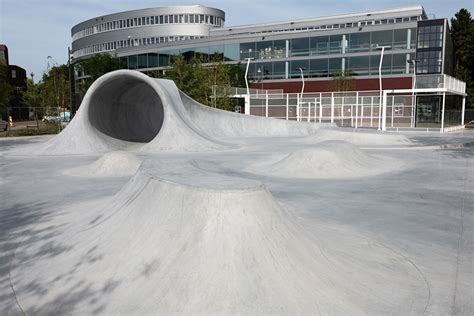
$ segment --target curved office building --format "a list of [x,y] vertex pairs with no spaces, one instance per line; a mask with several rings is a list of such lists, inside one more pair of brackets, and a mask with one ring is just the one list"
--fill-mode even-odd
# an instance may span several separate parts
[[[72,28],[73,54],[75,60],[86,58],[96,53],[109,52],[121,60],[124,68],[135,69],[143,72],[167,69],[174,56],[183,55],[186,59],[197,58],[206,63],[217,56],[229,64],[239,64],[245,70],[248,58],[252,60],[248,72],[248,79],[253,82],[251,86],[263,89],[280,89],[292,93],[301,91],[301,68],[306,81],[305,92],[320,92],[331,91],[332,76],[342,73],[350,73],[355,79],[355,91],[379,90],[379,70],[384,78],[384,89],[408,89],[412,87],[413,65],[407,62],[416,60],[416,75],[452,75],[452,48],[447,19],[429,19],[421,4],[407,7],[258,24],[224,27],[224,11],[200,6],[188,6],[137,10],[114,14],[89,20]],[[381,46],[385,47],[381,65]]]
[[75,25],[71,30],[72,42],[72,54],[75,59],[82,58],[98,53],[113,52],[119,49],[196,39],[208,37],[212,28],[224,27],[225,12],[218,9],[196,5],[191,6],[181,6],[143,9],[123,12],[97,17]]

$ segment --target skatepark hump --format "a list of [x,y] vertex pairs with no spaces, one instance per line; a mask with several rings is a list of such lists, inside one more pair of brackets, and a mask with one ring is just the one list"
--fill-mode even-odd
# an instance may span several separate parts
[[[31,157],[2,155],[0,185],[7,211],[1,210],[0,235],[6,242],[1,250],[5,252],[0,277],[8,281],[0,290],[0,308],[5,314],[58,315],[120,314],[127,315],[170,314],[223,315],[296,314],[363,315],[448,314],[454,311],[452,297],[455,280],[471,280],[470,262],[455,256],[472,254],[459,248],[462,212],[454,216],[456,209],[469,205],[472,163],[469,148],[442,149],[439,145],[420,150],[410,139],[434,145],[434,139],[381,133],[376,131],[343,129],[314,122],[296,122],[232,113],[201,105],[180,91],[172,81],[151,78],[137,71],[121,70],[104,75],[90,87],[74,120],[56,137],[15,147],[19,150],[37,146]],[[471,286],[460,281],[457,296],[461,303],[469,307]]]
[[119,70],[107,74],[96,80],[88,90],[76,115],[66,129],[36,152],[50,155],[79,154],[86,154],[116,150],[131,150],[145,152],[170,151],[186,151],[190,152],[228,149],[233,146],[218,138],[224,136],[270,136],[307,135],[315,132],[321,125],[303,124],[259,117],[251,117],[203,106],[179,91],[174,83],[169,80],[151,78],[137,71]]
[[[93,314],[99,311],[110,314],[284,314],[351,313],[366,305],[376,310],[385,305],[377,302],[376,293],[384,290],[377,286],[358,294],[358,288],[365,283],[357,279],[347,284],[346,275],[351,268],[328,264],[328,259],[300,226],[293,215],[283,208],[263,185],[255,181],[223,175],[214,175],[211,182],[204,182],[199,170],[188,172],[185,181],[173,172],[163,176],[160,171],[167,168],[158,161],[148,160],[118,193],[106,203],[99,205],[78,204],[68,211],[70,218],[63,218],[63,224],[73,220],[75,225],[61,225],[61,241],[54,246],[62,250],[63,256],[45,255],[39,260],[25,260],[44,250],[48,245],[45,240],[19,251],[12,263],[11,280],[23,308],[31,314]],[[376,265],[371,273],[390,273],[391,290],[408,285],[414,288],[422,288],[423,284],[413,277],[417,274],[405,265],[401,271]],[[67,297],[88,296],[100,295],[102,299],[79,305],[68,303]],[[44,296],[32,291],[31,284],[41,285],[54,284]],[[49,300],[55,297],[64,297],[61,303]],[[77,288],[70,289],[68,284],[77,284]],[[364,303],[358,302],[357,297],[364,297]],[[389,253],[391,260],[400,260]],[[83,214],[78,222],[77,213]],[[85,286],[88,292],[81,293]],[[104,299],[108,302],[101,308]]]

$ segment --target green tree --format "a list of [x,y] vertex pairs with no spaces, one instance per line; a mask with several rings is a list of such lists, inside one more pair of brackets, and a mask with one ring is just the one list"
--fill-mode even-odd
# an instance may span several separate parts
[[[224,87],[230,87],[231,81],[231,66],[223,63],[222,59],[218,56],[214,56],[209,64],[204,66],[199,58],[193,58],[187,62],[185,57],[181,55],[173,58],[169,69],[162,74],[157,72],[150,74],[153,76],[173,80],[179,89],[197,101],[203,104],[214,107],[227,110],[233,110],[233,104],[231,99],[226,96]],[[219,86],[221,89],[213,89],[214,86]]]
[[107,53],[102,54],[97,54],[91,57],[77,62],[75,65],[76,70],[86,77],[86,78],[79,88],[81,94],[85,94],[85,93],[92,83],[101,76],[109,72],[120,69],[124,68],[120,59]]
[[26,91],[23,92],[23,102],[29,107],[37,107],[41,106],[42,102],[39,84],[35,84],[32,79],[27,78],[27,87]]
[[453,42],[454,55],[455,73],[456,78],[466,82],[467,98],[466,106],[474,107],[474,22],[469,11],[465,9],[460,9],[451,20],[451,34]]
[[49,105],[61,108],[69,107],[69,70],[67,65],[60,65],[51,68],[46,76],[43,77],[43,81],[45,85],[45,89],[48,93],[49,100],[48,101]]
[[222,58],[217,55],[213,60],[212,64],[206,69],[207,71],[205,77],[207,81],[207,85],[211,87],[211,94],[207,98],[210,102],[207,103],[214,107],[226,110],[233,111],[233,104],[232,99],[229,98],[226,93],[231,86],[231,69],[229,65],[224,64]]
[[8,79],[8,68],[6,65],[0,64],[0,117],[2,116],[5,111],[7,106],[8,106],[10,101],[13,97],[13,89],[11,85],[9,84]]

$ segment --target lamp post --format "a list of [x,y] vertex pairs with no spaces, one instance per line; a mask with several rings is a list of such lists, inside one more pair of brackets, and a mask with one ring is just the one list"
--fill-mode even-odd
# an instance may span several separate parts
[[384,104],[383,109],[383,113],[381,117],[382,101],[382,93],[383,89],[382,84],[382,67],[384,52],[385,48],[391,48],[391,46],[382,46],[378,44],[376,44],[376,49],[381,49],[381,54],[379,66],[379,91],[380,89],[379,96],[379,111],[378,130],[379,130],[383,129],[384,131],[385,122],[381,122],[383,118],[383,120],[385,120],[386,112],[386,104]]
[[411,124],[412,129],[415,125],[415,113],[416,101],[415,97],[416,79],[416,60],[412,59],[414,60],[407,60],[407,63],[413,65],[413,69],[412,88],[412,99]]
[[74,116],[75,112],[75,108],[73,102],[73,92],[75,85],[75,78],[74,73],[72,69],[72,61],[73,57],[72,54],[72,50],[69,46],[68,49],[68,60],[69,80],[69,85],[70,83],[69,92],[70,112],[70,116],[69,114],[70,119]]
[[246,87],[247,93],[245,105],[245,114],[249,115],[250,113],[250,91],[248,81],[248,72],[251,60],[254,60],[254,58],[245,58],[246,61],[247,59],[247,64],[244,78],[245,78]]
[[302,106],[303,102],[302,100],[305,86],[304,75],[303,71],[306,69],[302,67],[300,67],[296,69],[299,70],[301,75],[302,85],[300,96],[300,97],[297,103],[297,121],[300,121],[300,103]]
[[303,95],[305,86],[304,75],[303,70],[304,72],[305,68],[301,67],[296,69],[300,70],[302,83],[301,96],[302,97]]

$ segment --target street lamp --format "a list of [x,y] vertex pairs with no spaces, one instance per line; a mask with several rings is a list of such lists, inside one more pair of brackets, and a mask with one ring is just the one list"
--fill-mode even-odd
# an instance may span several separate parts
[[300,67],[296,69],[299,70],[301,74],[302,85],[300,97],[298,102],[297,103],[297,120],[298,122],[300,120],[299,115],[300,117],[300,108],[299,106],[303,104],[303,95],[305,86],[304,75],[303,71],[306,69],[302,67]]
[[248,72],[251,59],[252,60],[254,60],[254,58],[245,58],[246,61],[247,59],[247,64],[244,79],[245,77],[246,88],[247,92],[245,108],[245,114],[249,115],[250,113],[250,91],[248,81]]
[[413,65],[413,70],[412,89],[412,105],[411,118],[412,116],[411,123],[411,127],[413,128],[415,124],[415,111],[416,101],[415,97],[416,79],[416,60],[414,59],[412,60],[407,60],[407,63]]
[[68,49],[68,61],[69,81],[69,94],[70,112],[70,116],[69,114],[70,119],[74,116],[75,112],[75,110],[73,102],[73,92],[75,85],[75,76],[72,67],[72,62],[73,58],[72,54],[72,50],[69,46]]
[[[383,117],[385,121],[386,112],[386,105],[384,104],[382,116],[381,117],[382,99],[382,93],[383,89],[382,84],[382,67],[384,52],[385,48],[391,48],[391,46],[384,46],[377,44],[376,44],[375,48],[377,49],[381,49],[381,56],[379,66],[379,91],[380,89],[379,96],[379,111],[378,130],[381,130],[381,122],[382,118]],[[382,125],[385,125],[384,121],[383,123],[382,121]]]
[[302,83],[301,96],[302,97],[303,95],[305,86],[304,75],[303,70],[304,72],[305,68],[301,67],[296,69],[300,70]]

